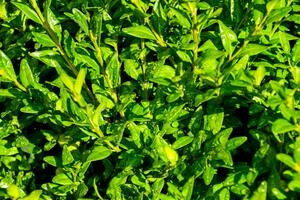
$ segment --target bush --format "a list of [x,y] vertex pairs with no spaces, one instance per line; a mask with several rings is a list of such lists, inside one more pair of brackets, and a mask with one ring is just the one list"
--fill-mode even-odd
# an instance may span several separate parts
[[17,200],[58,199],[160,199],[164,200],[213,199],[299,199],[300,185],[300,39],[300,0],[205,1],[179,0],[95,0],[50,1],[22,0],[10,1],[0,0],[0,181],[0,198]]

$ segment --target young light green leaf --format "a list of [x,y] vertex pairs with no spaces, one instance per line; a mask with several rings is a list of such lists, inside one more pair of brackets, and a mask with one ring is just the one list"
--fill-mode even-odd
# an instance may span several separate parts
[[58,175],[54,176],[52,180],[54,184],[55,183],[61,185],[68,185],[73,184],[72,178],[70,174],[60,173],[61,174],[56,174]]
[[295,129],[295,126],[291,124],[288,120],[284,119],[277,119],[272,125],[272,132],[275,134],[281,134],[292,131]]
[[239,57],[242,57],[246,55],[251,56],[256,55],[267,50],[268,48],[269,47],[257,44],[248,44],[245,48],[244,47],[239,55]]
[[268,17],[266,21],[266,24],[270,24],[274,22],[281,21],[283,17],[287,16],[291,10],[291,7],[285,7],[280,9],[274,10],[272,11]]
[[20,77],[22,84],[26,87],[30,86],[28,85],[33,85],[35,82],[33,74],[27,60],[25,59],[24,58],[21,62],[20,67]]
[[71,153],[66,145],[63,146],[62,157],[62,164],[65,166],[72,163],[74,160],[74,159]]
[[89,28],[86,15],[84,15],[81,11],[76,8],[74,8],[72,9],[74,20],[86,34],[87,35],[89,35]]
[[183,136],[179,138],[172,144],[172,148],[174,149],[178,149],[183,147],[189,144],[193,141],[193,138],[189,136]]
[[294,46],[292,50],[292,59],[295,63],[299,63],[300,61],[300,40],[298,40]]
[[119,61],[118,53],[114,53],[110,59],[109,63],[107,65],[106,70],[110,80],[113,88],[115,88],[119,86],[121,79],[120,75],[120,71],[121,65]]
[[192,177],[188,179],[188,180],[183,187],[182,191],[182,195],[183,195],[185,200],[190,200],[192,197],[194,186],[195,179],[193,175]]
[[127,74],[132,78],[136,80],[138,80],[138,79],[142,74],[142,70],[140,66],[141,66],[138,62],[132,59],[126,59],[124,62],[124,69]]
[[53,41],[49,36],[49,35],[43,33],[33,32],[32,31],[33,36],[34,36],[36,41],[45,47],[55,47],[56,45]]
[[282,48],[283,49],[285,53],[290,53],[290,46],[289,41],[287,37],[285,32],[280,31],[279,33],[279,37]]
[[267,182],[265,181],[263,181],[251,197],[250,200],[266,200],[267,198]]
[[206,167],[203,174],[203,178],[205,185],[209,185],[213,179],[214,175],[216,174],[216,170],[212,167]]
[[145,26],[139,25],[141,26],[134,26],[126,28],[123,28],[122,31],[126,34],[139,38],[149,39],[152,40],[156,40],[156,37],[155,36],[150,29]]
[[184,15],[186,14],[184,13],[180,10],[174,9],[176,8],[171,8],[172,12],[173,12],[177,19],[177,22],[182,26],[185,28],[188,28],[188,30],[191,26],[190,20],[189,20],[188,16]]
[[219,25],[219,27],[221,39],[223,46],[228,54],[231,56],[233,52],[235,47],[234,47],[233,43],[238,41],[235,32],[233,31],[228,27],[221,21],[218,21]]
[[32,191],[29,195],[25,197],[20,199],[21,200],[40,200],[40,195],[42,194],[42,190],[36,190]]
[[297,164],[300,166],[300,137],[297,137],[294,148],[293,155],[294,158]]
[[239,136],[241,137],[235,137],[231,139],[229,139],[226,145],[226,150],[231,151],[242,145],[243,143],[247,141],[247,137],[243,136]]
[[295,163],[292,157],[286,154],[280,153],[276,155],[276,158],[280,161],[284,163],[286,165],[293,169],[296,169],[297,164]]
[[67,74],[65,72],[61,72],[60,74],[60,78],[64,84],[69,90],[73,92],[74,90],[74,82],[73,78],[72,78]]
[[17,79],[12,63],[8,56],[3,52],[0,49],[0,76],[1,76],[5,79],[12,81],[16,81]]
[[85,79],[87,71],[87,69],[85,68],[81,68],[79,72],[75,81],[74,87],[74,91],[77,95],[81,94],[81,92],[84,82],[85,84]]
[[42,22],[37,14],[34,10],[24,3],[18,2],[11,2],[19,9],[30,19],[36,22],[37,23],[42,24]]
[[254,74],[255,82],[254,84],[257,86],[259,86],[264,78],[265,76],[266,71],[264,66],[260,65],[262,66],[259,66],[256,70]]
[[93,148],[93,149],[87,158],[86,162],[91,162],[95,161],[102,160],[110,156],[112,152],[111,151],[111,150],[103,146],[97,146]]

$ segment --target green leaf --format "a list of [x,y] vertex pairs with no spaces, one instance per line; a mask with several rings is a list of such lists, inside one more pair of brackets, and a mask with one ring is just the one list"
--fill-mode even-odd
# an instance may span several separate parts
[[75,81],[74,87],[74,91],[77,95],[81,94],[81,92],[84,82],[85,84],[85,79],[87,71],[87,69],[85,68],[81,68],[79,72]]
[[36,190],[32,191],[29,195],[25,197],[20,199],[21,200],[40,200],[40,195],[42,194],[42,190]]
[[68,185],[73,184],[72,178],[70,174],[61,173],[53,177],[52,181],[54,181],[52,182],[60,185]]
[[187,15],[180,10],[173,8],[171,8],[172,12],[173,12],[177,19],[177,22],[184,27],[189,29],[191,26],[190,20]]
[[0,76],[1,76],[5,79],[7,79],[11,81],[16,81],[17,79],[13,66],[11,61],[5,53],[0,50]]
[[114,53],[112,57],[110,59],[109,63],[107,65],[106,70],[109,78],[111,82],[113,88],[119,87],[121,79],[120,75],[120,71],[121,65],[119,61],[118,53]]
[[86,34],[87,35],[89,35],[89,27],[88,25],[87,18],[81,11],[76,8],[74,8],[72,9],[73,17],[74,20]]
[[203,174],[203,177],[205,185],[209,185],[211,182],[213,178],[216,173],[216,170],[212,167],[206,167]]
[[274,10],[272,10],[272,11],[269,15],[266,21],[266,24],[269,24],[274,22],[281,21],[283,17],[287,16],[291,10],[291,7],[285,7],[280,9]]
[[192,63],[192,59],[191,58],[186,52],[178,50],[177,52],[176,50],[176,53],[182,61],[190,63]]
[[300,61],[300,40],[298,40],[294,46],[292,50],[292,58],[294,62],[299,63]]
[[74,159],[71,153],[66,145],[63,146],[62,157],[62,164],[65,166],[72,163],[74,160]]
[[69,75],[64,72],[61,72],[60,77],[61,80],[68,89],[73,92],[74,90],[74,82],[73,78],[69,76]]
[[296,163],[300,165],[300,137],[297,137],[294,148],[293,156],[296,162]]
[[185,200],[190,200],[192,197],[194,186],[195,179],[193,175],[192,177],[188,179],[188,180],[184,185],[182,191],[182,195],[183,195]]
[[263,181],[251,197],[250,200],[266,200],[267,198],[267,182],[265,181]]
[[39,17],[36,12],[27,5],[23,3],[17,2],[11,2],[19,9],[30,19],[36,22],[37,23],[42,24],[42,23]]
[[220,35],[223,46],[228,54],[231,56],[233,52],[235,47],[231,44],[238,41],[235,32],[234,32],[221,21],[218,21],[219,25],[219,27]]
[[183,136],[179,138],[172,144],[172,148],[174,149],[178,149],[183,147],[189,144],[193,141],[194,138],[193,138],[189,136]]
[[285,32],[280,31],[279,33],[279,37],[282,48],[283,49],[285,53],[290,53],[290,46],[289,41]]
[[156,40],[156,38],[150,29],[144,26],[132,26],[134,27],[123,28],[122,31],[126,34],[139,38],[149,39],[152,40]]
[[264,78],[266,73],[265,67],[261,65],[261,66],[258,67],[254,74],[255,82],[254,84],[257,86],[259,86]]
[[276,158],[280,161],[284,163],[286,165],[293,169],[297,168],[296,167],[296,164],[291,156],[290,156],[286,154],[280,153],[276,155]]
[[35,82],[33,74],[29,65],[27,59],[23,59],[21,62],[20,67],[20,75],[21,83],[26,87],[30,86],[28,85],[33,85]]
[[32,33],[35,38],[35,40],[43,46],[46,47],[55,47],[56,45],[53,41],[47,34],[35,32],[32,32]]
[[229,151],[231,151],[237,148],[243,144],[243,143],[247,141],[247,137],[243,136],[239,136],[241,137],[235,137],[231,139],[229,139],[226,145],[226,149]]
[[218,195],[220,200],[230,200],[230,192],[228,188],[224,188],[220,191],[219,195]]
[[141,141],[140,137],[141,133],[138,126],[133,122],[129,122],[127,126],[130,132],[131,136],[131,137],[133,141],[136,145],[139,149],[140,148],[142,144],[141,145]]
[[102,160],[110,156],[112,152],[111,151],[111,150],[103,146],[97,146],[93,148],[93,149],[87,158],[86,162],[91,162],[95,161]]
[[132,78],[136,80],[138,80],[141,75],[142,75],[142,71],[141,66],[138,62],[132,59],[126,59],[124,62],[124,69],[127,74]]
[[257,44],[251,44],[253,43],[249,44],[244,48],[242,50],[240,54],[239,53],[239,57],[242,57],[246,55],[251,56],[259,54],[267,50],[268,48],[269,47]]
[[277,119],[272,125],[272,132],[275,134],[281,134],[292,131],[295,129],[295,126],[290,123],[290,122],[285,119]]

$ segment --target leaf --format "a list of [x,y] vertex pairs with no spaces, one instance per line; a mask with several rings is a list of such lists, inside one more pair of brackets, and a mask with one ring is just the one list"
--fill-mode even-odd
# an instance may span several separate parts
[[213,178],[216,173],[216,170],[212,167],[206,167],[203,174],[203,177],[205,185],[209,185],[211,182]]
[[286,165],[293,169],[297,168],[296,167],[296,164],[291,156],[290,156],[286,154],[280,153],[276,155],[277,160],[281,161],[282,162]]
[[4,79],[7,79],[11,81],[16,81],[17,79],[13,66],[11,61],[7,56],[5,53],[0,50],[0,76],[1,74]]
[[179,138],[172,144],[172,148],[176,150],[177,149],[181,148],[189,144],[193,141],[194,138],[193,138],[189,136],[183,136]]
[[87,69],[85,68],[81,68],[79,72],[75,81],[74,88],[74,92],[79,95],[81,94],[81,92],[84,82],[85,84],[85,79],[87,71]]
[[280,9],[274,10],[272,10],[272,11],[269,15],[266,21],[266,24],[270,24],[274,22],[281,21],[283,17],[287,16],[291,10],[291,7],[285,7]]
[[62,164],[65,166],[72,163],[74,160],[74,159],[71,153],[66,145],[63,146],[62,157]]
[[219,199],[222,200],[220,199],[225,200],[230,200],[230,192],[228,188],[224,188],[220,191],[219,195]]
[[195,179],[193,175],[192,177],[188,179],[188,180],[184,185],[182,191],[182,195],[183,195],[185,200],[191,200],[193,192]]
[[73,78],[68,75],[64,72],[61,72],[60,77],[61,80],[68,89],[73,92],[74,90],[74,82]]
[[22,84],[26,87],[30,86],[28,85],[33,85],[35,82],[33,74],[29,65],[27,59],[23,59],[21,62],[20,67],[20,77]]
[[265,76],[266,71],[264,65],[263,67],[262,65],[258,67],[254,74],[255,81],[255,85],[258,86],[260,85]]
[[119,87],[121,79],[120,76],[120,69],[121,67],[118,56],[118,53],[114,53],[110,59],[109,63],[107,65],[106,70],[109,78],[111,82],[113,88]]
[[236,137],[229,139],[226,145],[226,149],[229,151],[231,151],[237,148],[243,144],[243,143],[247,141],[247,137],[243,136],[239,136],[241,137]]
[[40,198],[41,193],[42,195],[42,190],[35,190],[33,191],[32,191],[29,195],[25,197],[20,199],[21,200],[39,200]]
[[295,126],[290,123],[290,122],[285,119],[277,119],[272,125],[272,132],[275,134],[281,134],[292,131],[295,129]]
[[279,37],[282,48],[283,49],[285,53],[290,53],[290,46],[289,41],[285,32],[280,31],[279,33]]
[[30,19],[34,21],[39,24],[42,24],[42,22],[36,12],[27,5],[23,3],[17,2],[11,2],[19,9]]
[[178,50],[177,52],[176,50],[176,53],[182,61],[190,63],[192,63],[192,59],[190,57],[186,52]]
[[123,28],[122,31],[126,34],[130,35],[134,37],[148,39],[152,40],[156,40],[156,38],[150,29],[144,26],[132,26],[134,27]]
[[35,38],[35,40],[43,46],[46,47],[55,47],[56,45],[48,35],[43,33],[33,32],[32,33]]
[[259,54],[267,50],[268,48],[269,47],[257,44],[251,44],[253,43],[249,44],[244,48],[243,49],[239,55],[239,57],[242,57],[246,55],[251,56]]
[[295,63],[299,63],[300,61],[300,40],[298,40],[294,46],[292,50],[292,58]]
[[141,145],[142,146],[140,137],[141,133],[138,126],[133,122],[129,122],[127,126],[130,132],[131,136],[131,137],[133,141],[139,149],[140,147],[141,149]]
[[87,20],[87,18],[81,11],[76,8],[74,8],[72,9],[73,17],[74,21],[79,24],[80,28],[87,34],[85,35],[89,35],[89,28]]
[[138,80],[142,75],[142,70],[139,63],[136,61],[132,59],[126,59],[124,62],[124,69],[127,74],[132,78],[136,80]]
[[110,156],[112,152],[111,151],[111,150],[103,146],[97,146],[93,148],[93,149],[87,158],[86,162],[91,162],[95,161],[102,160]]
[[296,140],[294,148],[293,156],[297,164],[300,166],[300,137],[297,137]]
[[263,181],[251,197],[250,200],[266,200],[267,198],[267,182],[265,181]]
[[189,29],[191,26],[190,20],[187,15],[180,10],[174,9],[176,8],[171,8],[172,12],[173,12],[177,19],[177,22],[184,27]]
[[235,47],[231,44],[238,41],[237,38],[236,34],[221,21],[218,21],[219,25],[219,28],[221,39],[223,46],[228,54],[231,56],[233,52]]
[[68,185],[73,184],[72,177],[71,178],[70,174],[60,173],[61,174],[56,174],[58,175],[54,176],[52,180],[54,184],[55,183],[61,185]]

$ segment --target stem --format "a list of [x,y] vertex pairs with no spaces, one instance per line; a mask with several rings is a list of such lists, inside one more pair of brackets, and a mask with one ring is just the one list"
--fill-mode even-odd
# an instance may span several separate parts
[[[43,29],[44,28],[50,37],[51,39],[55,44],[62,57],[63,57],[67,64],[68,69],[72,71],[72,73],[76,76],[78,75],[78,71],[72,61],[68,56],[60,43],[58,38],[55,33],[51,28],[49,24],[45,19],[38,5],[37,4],[36,0],[30,0],[32,7],[34,8],[42,22]],[[93,101],[94,102],[96,102],[96,100],[93,94],[88,87],[86,83],[84,83],[84,87],[87,92],[89,96]]]
[[21,84],[16,80],[15,79],[14,83],[18,88],[25,92],[27,92],[27,89]]

